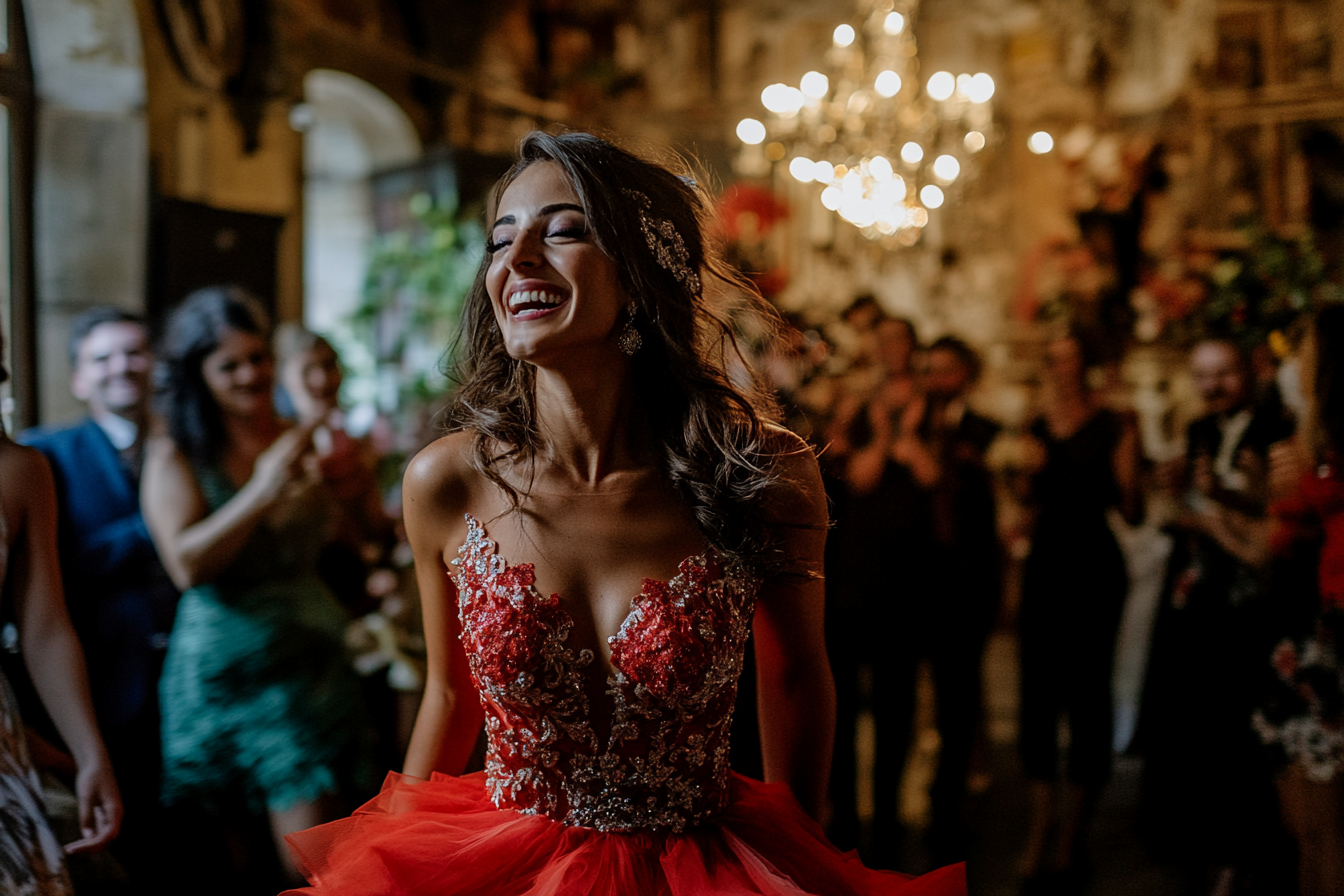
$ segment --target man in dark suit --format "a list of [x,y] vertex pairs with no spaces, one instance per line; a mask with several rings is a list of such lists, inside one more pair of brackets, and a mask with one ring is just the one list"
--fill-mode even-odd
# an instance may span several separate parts
[[58,491],[60,560],[67,603],[86,655],[97,718],[127,807],[122,832],[114,851],[136,881],[141,867],[152,862],[158,825],[159,753],[158,680],[178,594],[161,566],[139,510],[139,478],[150,388],[151,357],[148,332],[142,318],[120,309],[99,306],[84,313],[73,322],[69,342],[72,393],[87,405],[89,415],[78,423],[60,428],[28,430],[19,440],[40,450],[51,463]]
[[893,711],[908,731],[913,722],[916,672],[919,660],[927,658],[934,683],[937,725],[941,743],[937,775],[931,788],[928,845],[936,865],[966,859],[966,782],[981,711],[981,667],[985,644],[998,612],[1001,584],[1001,562],[992,479],[985,465],[985,454],[1000,425],[968,408],[967,397],[979,374],[979,358],[971,347],[956,337],[944,336],[927,349],[923,397],[912,404],[891,452],[894,460],[908,468],[920,492],[928,537],[918,580],[925,584],[903,599],[901,642],[875,670],[875,689],[896,704]]
[[1265,642],[1263,613],[1278,602],[1262,568],[1239,557],[1233,525],[1265,520],[1269,446],[1291,434],[1276,395],[1257,402],[1251,358],[1242,347],[1228,339],[1208,338],[1197,343],[1190,352],[1190,374],[1206,412],[1187,426],[1187,454],[1162,471],[1163,484],[1185,510],[1167,527],[1174,540],[1163,597],[1155,625],[1136,746],[1144,758],[1142,817],[1154,847],[1179,855],[1231,892],[1277,892],[1291,887],[1291,877],[1281,877],[1286,840],[1277,823],[1276,801],[1260,743],[1249,723],[1273,644]]

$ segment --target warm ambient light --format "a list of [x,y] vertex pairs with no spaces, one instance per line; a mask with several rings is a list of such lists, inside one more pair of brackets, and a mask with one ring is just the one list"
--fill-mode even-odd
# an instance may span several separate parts
[[789,172],[795,179],[803,183],[808,183],[814,181],[815,163],[805,157],[800,156],[793,159],[789,165]]
[[897,72],[890,70],[885,70],[878,74],[875,80],[875,89],[882,97],[889,98],[895,96],[900,90],[902,86],[902,80]]
[[927,82],[927,94],[936,101],[944,101],[951,97],[956,88],[956,80],[950,72],[940,71],[932,75]]
[[754,145],[762,143],[766,136],[766,129],[763,123],[755,119],[745,118],[738,123],[736,130],[737,137],[747,144]]
[[815,100],[823,99],[829,91],[829,80],[826,75],[816,71],[810,71],[802,76],[800,84],[801,91],[807,98]]
[[762,104],[771,112],[782,115],[790,115],[798,112],[804,104],[805,100],[803,93],[798,89],[782,83],[777,83],[768,86],[762,91],[761,98]]
[[1054,143],[1052,136],[1047,131],[1037,131],[1030,136],[1028,140],[1028,147],[1030,151],[1036,154],[1044,154],[1048,153],[1053,149]]
[[848,47],[854,42],[856,35],[855,29],[851,26],[847,24],[841,24],[834,29],[833,36],[833,40],[836,46],[841,47]]
[[954,156],[944,154],[937,157],[932,166],[935,177],[943,184],[948,184],[955,181],[960,172],[960,164]]
[[991,99],[995,91],[995,84],[991,76],[982,72],[973,76],[968,94],[968,98],[974,103],[984,103]]

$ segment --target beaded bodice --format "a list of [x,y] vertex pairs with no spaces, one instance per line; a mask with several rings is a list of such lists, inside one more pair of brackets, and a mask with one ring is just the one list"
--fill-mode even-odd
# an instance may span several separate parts
[[609,639],[613,671],[606,679],[605,699],[610,701],[610,734],[600,739],[594,726],[587,669],[594,661],[592,650],[575,650],[567,641],[573,623],[556,594],[544,597],[535,590],[532,564],[511,565],[501,558],[479,522],[468,515],[468,536],[453,562],[462,640],[485,713],[487,790],[495,805],[603,831],[683,830],[716,814],[727,801],[729,728],[759,582],[710,553],[684,560],[670,582],[646,579],[618,633]]

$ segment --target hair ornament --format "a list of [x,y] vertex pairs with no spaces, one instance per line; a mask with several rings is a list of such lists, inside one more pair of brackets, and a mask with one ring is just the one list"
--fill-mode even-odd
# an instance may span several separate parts
[[640,225],[648,245],[659,265],[671,273],[678,282],[693,295],[701,293],[701,281],[699,275],[690,265],[690,256],[683,239],[669,219],[652,216],[651,211],[651,202],[646,194],[636,190],[626,188],[622,191],[639,205]]

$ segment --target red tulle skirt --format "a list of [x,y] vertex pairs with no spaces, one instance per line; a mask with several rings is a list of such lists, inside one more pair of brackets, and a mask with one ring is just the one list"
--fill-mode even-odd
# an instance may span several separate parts
[[910,896],[965,896],[964,865],[950,866],[917,878],[864,868],[855,853],[840,853],[782,784],[766,784],[733,774],[729,807],[713,820],[682,834],[645,832],[607,833],[496,808],[485,794],[483,772],[459,778],[434,774],[429,781],[391,774],[378,796],[350,817],[287,837],[312,886],[288,892],[287,896],[447,896],[453,894],[493,896],[680,896],[719,894],[780,896],[874,894]]

